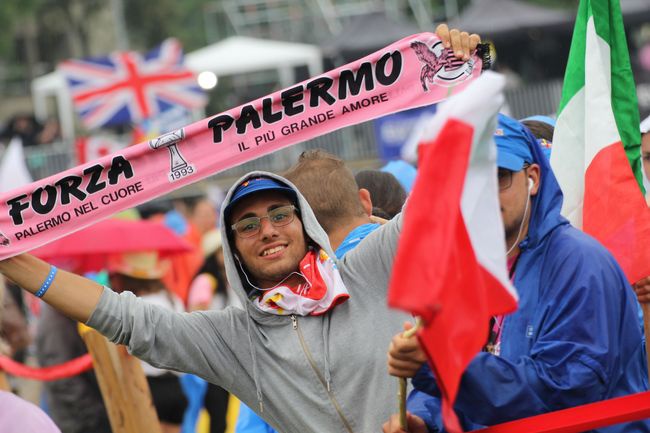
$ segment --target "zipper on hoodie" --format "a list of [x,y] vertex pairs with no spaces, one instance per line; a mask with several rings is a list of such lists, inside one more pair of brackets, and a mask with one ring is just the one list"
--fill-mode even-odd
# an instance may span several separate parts
[[353,429],[343,413],[340,405],[331,391],[329,383],[326,382],[322,374],[318,369],[311,353],[305,341],[302,333],[298,325],[297,319],[295,315],[291,315],[293,329],[297,332],[301,346],[306,357],[313,370],[324,387],[330,400],[338,414],[346,429],[349,433],[353,433]]

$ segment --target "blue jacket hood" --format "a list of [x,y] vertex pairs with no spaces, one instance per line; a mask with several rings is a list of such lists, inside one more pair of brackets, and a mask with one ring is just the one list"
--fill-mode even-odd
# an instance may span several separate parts
[[503,114],[499,114],[498,123],[509,123],[516,122],[518,131],[518,139],[527,146],[532,156],[533,162],[539,165],[541,170],[540,185],[536,195],[531,197],[531,214],[527,236],[520,244],[520,248],[533,248],[539,245],[544,238],[555,228],[568,222],[560,213],[562,207],[563,197],[561,190],[548,161],[534,136],[525,126],[513,119]]

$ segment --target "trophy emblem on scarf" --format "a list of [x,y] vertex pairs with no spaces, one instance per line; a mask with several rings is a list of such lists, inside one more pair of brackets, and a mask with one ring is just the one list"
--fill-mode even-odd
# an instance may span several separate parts
[[170,155],[170,171],[168,175],[169,182],[173,182],[181,179],[196,172],[194,165],[188,163],[180,152],[178,145],[186,136],[183,128],[162,135],[154,139],[149,141],[149,146],[154,150],[165,146],[169,151]]
[[0,246],[9,246],[10,244],[10,239],[7,237],[1,232],[0,233]]

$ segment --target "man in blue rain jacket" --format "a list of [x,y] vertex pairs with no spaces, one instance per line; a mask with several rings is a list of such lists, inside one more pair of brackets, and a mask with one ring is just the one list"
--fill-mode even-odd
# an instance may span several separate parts
[[[495,140],[497,144],[501,209],[504,222],[511,275],[520,298],[518,311],[503,318],[495,318],[491,330],[491,352],[481,352],[472,360],[463,376],[455,407],[464,428],[470,430],[530,416],[647,390],[645,355],[634,294],[621,269],[609,252],[594,239],[572,226],[560,215],[562,193],[545,157],[530,132],[517,121],[500,115]],[[443,431],[440,409],[440,393],[428,364],[419,368],[411,367],[414,389],[408,400],[410,431]],[[405,356],[400,337],[395,336],[389,355],[389,369],[393,375],[406,376],[408,358],[415,364],[424,360],[422,354]],[[649,432],[650,422],[642,421],[598,429],[597,432]],[[384,427],[384,432],[399,432],[394,416]]]

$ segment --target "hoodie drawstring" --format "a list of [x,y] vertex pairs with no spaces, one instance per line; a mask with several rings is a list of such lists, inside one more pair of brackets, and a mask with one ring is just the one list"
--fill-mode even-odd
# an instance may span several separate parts
[[330,317],[330,313],[324,314],[324,316],[322,329],[323,339],[324,369],[326,384],[328,392],[332,391],[331,390],[331,376],[329,358],[329,339],[330,331],[329,333]]
[[260,381],[258,368],[257,367],[257,360],[255,347],[252,340],[251,327],[251,323],[250,313],[248,310],[250,307],[249,303],[246,303],[247,314],[246,315],[247,324],[247,328],[249,347],[252,359],[253,374],[253,378],[255,385],[257,399],[261,415],[263,412],[263,398]]

